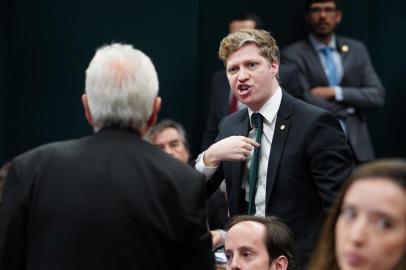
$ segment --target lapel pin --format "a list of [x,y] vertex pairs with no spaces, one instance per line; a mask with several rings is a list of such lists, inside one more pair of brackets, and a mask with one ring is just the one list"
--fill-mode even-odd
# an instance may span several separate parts
[[343,53],[347,53],[349,50],[349,46],[347,45],[342,45],[341,48],[341,50]]
[[284,130],[285,129],[285,125],[282,124],[280,127],[281,130]]

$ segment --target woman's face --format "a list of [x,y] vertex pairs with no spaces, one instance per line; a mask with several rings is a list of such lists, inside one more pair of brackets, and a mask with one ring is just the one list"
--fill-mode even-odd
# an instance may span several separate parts
[[393,268],[405,253],[406,247],[406,192],[398,185],[385,178],[374,179],[366,178],[357,181],[350,186],[344,198],[340,214],[336,223],[335,234],[336,241],[335,245],[337,261],[341,270],[345,270],[360,269],[367,270],[388,270]]

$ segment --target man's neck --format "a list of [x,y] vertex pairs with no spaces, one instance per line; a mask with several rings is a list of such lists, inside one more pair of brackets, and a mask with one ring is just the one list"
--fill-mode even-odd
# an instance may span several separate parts
[[333,34],[327,35],[318,35],[312,34],[314,38],[318,40],[320,42],[326,45],[328,45],[333,37]]
[[258,112],[268,101],[272,98],[280,87],[278,83],[275,84],[277,85],[272,86],[272,88],[271,95],[265,100],[260,104],[257,104],[254,106],[249,107],[250,110],[254,112]]
[[150,127],[149,127],[146,125],[144,125],[144,126],[138,129],[137,130],[141,137],[142,138],[146,133]]

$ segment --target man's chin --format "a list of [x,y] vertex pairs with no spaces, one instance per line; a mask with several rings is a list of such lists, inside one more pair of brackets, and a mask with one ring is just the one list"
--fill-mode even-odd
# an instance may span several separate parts
[[315,31],[313,31],[314,36],[318,37],[319,38],[326,38],[330,36],[335,32],[330,29],[318,29]]

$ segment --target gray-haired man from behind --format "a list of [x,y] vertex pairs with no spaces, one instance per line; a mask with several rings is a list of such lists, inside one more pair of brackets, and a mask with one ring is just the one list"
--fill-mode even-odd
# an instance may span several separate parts
[[14,159],[6,180],[3,201],[0,207],[0,269],[4,270],[99,269],[212,269],[211,240],[206,224],[205,203],[203,177],[186,165],[165,155],[157,148],[142,140],[143,134],[155,123],[161,102],[158,92],[158,78],[154,67],[148,56],[129,45],[114,44],[98,49],[86,72],[86,93],[82,98],[86,118],[95,131],[92,135],[79,139],[45,145],[30,151]]

